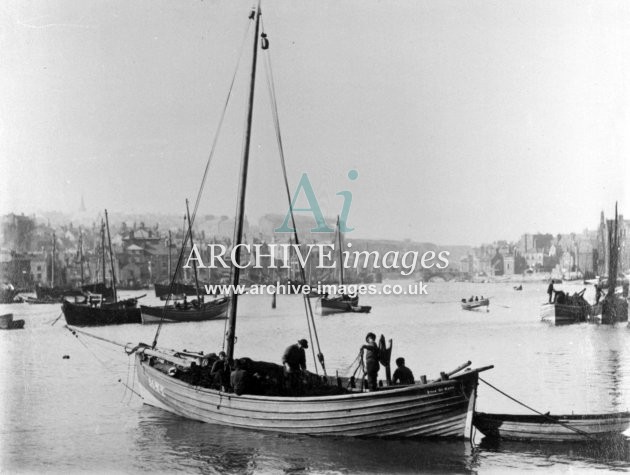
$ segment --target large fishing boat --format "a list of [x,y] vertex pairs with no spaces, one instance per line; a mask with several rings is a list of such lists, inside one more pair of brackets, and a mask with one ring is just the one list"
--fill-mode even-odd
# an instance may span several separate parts
[[[302,390],[299,396],[284,393],[282,366],[240,358],[241,365],[247,361],[255,368],[261,390],[239,394],[224,391],[207,382],[205,370],[213,360],[199,354],[157,348],[159,325],[152,345],[139,344],[132,351],[136,352],[136,371],[145,402],[190,419],[248,429],[316,435],[390,437],[470,437],[479,373],[491,367],[462,371],[465,366],[450,374],[443,374],[439,381],[401,386],[385,386],[369,393],[350,381],[328,377],[309,299],[304,295],[304,300],[312,346],[315,359],[315,373],[304,373]],[[247,120],[238,191],[234,238],[234,262],[240,262],[240,245],[243,241],[244,208],[248,169],[259,35],[264,52],[269,46],[266,34],[261,31],[260,2],[248,17],[254,24],[254,31]],[[228,327],[225,340],[228,361],[233,360],[236,330],[238,294],[232,291],[230,298]],[[269,89],[278,139],[276,102],[272,76],[268,70]],[[292,202],[280,139],[279,147],[288,201]],[[233,285],[239,284],[240,268],[233,265],[231,280]],[[295,231],[295,219],[290,205],[291,220]],[[293,240],[300,245],[296,231]],[[300,266],[303,281],[305,268]],[[199,195],[203,189],[203,179]]]
[[591,312],[591,307],[588,302],[584,299],[584,295],[585,289],[580,292],[570,295],[562,291],[556,292],[554,302],[550,303],[546,303],[541,306],[540,315],[542,321],[555,325],[560,325],[586,322]]

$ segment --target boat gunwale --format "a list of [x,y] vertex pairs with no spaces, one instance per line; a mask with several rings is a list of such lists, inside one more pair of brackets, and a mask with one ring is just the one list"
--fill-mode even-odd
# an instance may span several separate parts
[[475,412],[474,417],[478,417],[487,420],[507,422],[519,422],[537,424],[543,423],[556,424],[565,420],[584,421],[592,420],[594,421],[627,419],[630,423],[630,411],[622,411],[622,412],[590,414],[557,415],[551,414],[546,415],[514,414],[504,414],[479,412]]
[[[303,397],[285,396],[270,396],[243,394],[239,396],[233,393],[228,393],[213,389],[199,386],[194,386],[186,382],[176,378],[169,379],[179,386],[194,388],[198,392],[205,392],[220,397],[236,397],[243,401],[247,400],[273,402],[304,402],[302,403],[325,401],[349,400],[357,398],[381,398],[388,397],[393,394],[397,395],[447,387],[456,384],[464,384],[460,380],[466,377],[474,375],[478,376],[479,373],[493,368],[492,365],[484,367],[476,368],[454,376],[445,381],[437,381],[424,384],[419,383],[398,387],[388,387],[380,389],[376,391],[364,392],[354,392],[346,394],[323,396],[307,396]],[[138,360],[144,352],[144,349],[138,349]],[[157,369],[152,369],[168,378],[168,375]],[[151,366],[142,361],[139,361],[140,366],[145,365],[151,368]]]

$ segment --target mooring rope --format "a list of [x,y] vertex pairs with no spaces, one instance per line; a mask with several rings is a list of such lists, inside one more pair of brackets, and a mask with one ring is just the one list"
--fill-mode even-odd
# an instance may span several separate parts
[[483,379],[484,378],[479,377],[479,380],[506,397],[520,405],[545,418],[552,422],[563,426],[568,429],[586,437],[592,440],[596,441],[597,439],[590,434],[578,428],[562,422],[529,406],[504,392]]
[[100,337],[91,334],[80,330],[75,329],[67,325],[64,326],[94,358],[109,372],[116,377],[118,382],[128,389],[134,394],[138,396],[139,398],[144,399],[142,395],[137,392],[131,387],[129,387],[126,383],[122,382],[122,378],[118,377],[118,375],[103,361],[91,350],[88,345],[79,338],[79,333],[83,334],[90,337],[120,346],[125,347],[125,345]]

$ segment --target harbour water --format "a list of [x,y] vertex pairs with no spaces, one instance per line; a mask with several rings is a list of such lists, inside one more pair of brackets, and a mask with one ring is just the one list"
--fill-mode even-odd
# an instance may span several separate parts
[[[53,326],[61,305],[1,305],[0,313],[12,312],[15,318],[26,320],[25,330],[0,332],[0,396],[2,403],[0,431],[1,470],[14,473],[131,472],[174,473],[415,473],[419,472],[498,473],[541,469],[560,472],[623,471],[630,469],[630,445],[624,436],[604,444],[488,443],[477,433],[474,442],[353,440],[289,436],[239,430],[186,420],[144,404],[135,392],[133,361],[121,348],[86,337],[75,338],[65,327],[63,317]],[[539,306],[547,298],[545,282],[524,284],[522,292],[513,290],[513,284],[430,283],[424,296],[363,296],[360,303],[373,306],[371,314],[339,314],[315,318],[328,370],[346,375],[368,331],[393,339],[393,358],[403,355],[417,378],[425,373],[430,380],[470,359],[474,366],[496,365],[494,369],[481,374],[482,378],[544,413],[600,413],[630,409],[630,331],[624,323],[613,327],[584,324],[556,327],[540,322]],[[309,334],[300,296],[280,296],[274,311],[269,296],[244,296],[239,303],[236,355],[278,362],[285,347]],[[225,321],[164,325],[159,342],[162,347],[208,352],[221,350]],[[91,333],[119,342],[152,342],[156,326],[123,325],[88,328]],[[477,409],[488,412],[527,413],[526,409],[500,395],[482,382],[479,387]],[[461,311],[459,299],[473,295],[491,297],[490,311]],[[562,289],[581,290],[582,284],[563,284]],[[157,299],[145,296],[142,302],[157,303]],[[592,299],[593,289],[589,287],[586,297]]]

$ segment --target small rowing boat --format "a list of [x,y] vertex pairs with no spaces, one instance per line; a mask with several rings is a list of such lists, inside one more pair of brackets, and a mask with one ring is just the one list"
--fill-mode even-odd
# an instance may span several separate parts
[[584,415],[528,415],[494,414],[475,412],[473,420],[474,426],[487,437],[510,440],[546,441],[557,442],[597,440],[603,437],[611,437],[622,433],[630,427],[630,412],[623,412],[603,414]]
[[481,299],[477,301],[466,301],[462,300],[461,305],[463,310],[472,310],[483,307],[489,307],[489,298],[484,298],[486,299]]

